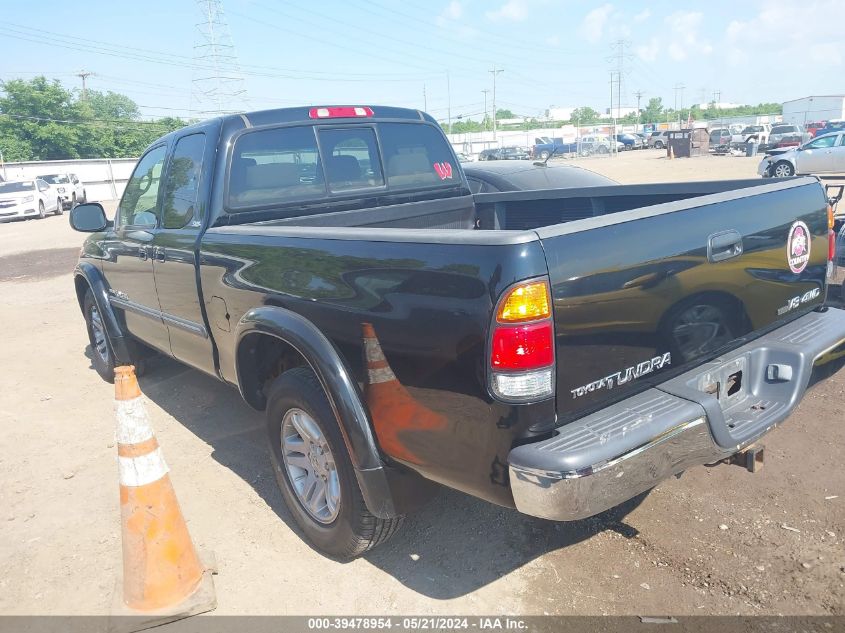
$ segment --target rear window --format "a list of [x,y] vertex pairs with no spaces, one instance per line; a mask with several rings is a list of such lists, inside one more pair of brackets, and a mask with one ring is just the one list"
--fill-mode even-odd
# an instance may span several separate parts
[[249,131],[239,136],[234,145],[229,177],[227,207],[233,212],[308,199],[317,199],[336,194],[388,188],[394,190],[450,185],[461,181],[450,147],[443,136],[431,125],[396,123],[380,123],[375,125],[286,127]]

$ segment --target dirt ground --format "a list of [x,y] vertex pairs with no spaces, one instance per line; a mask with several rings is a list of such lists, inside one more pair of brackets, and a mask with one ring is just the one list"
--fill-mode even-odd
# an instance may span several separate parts
[[[845,488],[843,403],[845,399],[845,370],[808,393],[795,415],[766,438],[767,462],[762,472],[752,475],[737,467],[695,468],[661,485],[645,498],[586,521],[562,525],[541,521],[445,489],[386,546],[346,565],[322,557],[303,541],[284,505],[271,473],[261,416],[248,408],[235,391],[198,372],[164,359],[155,359],[140,383],[192,535],[199,546],[214,550],[219,562],[217,614],[678,614],[845,614]],[[66,216],[0,226],[0,454],[0,614],[107,614],[121,563],[117,473],[111,386],[100,380],[90,364],[90,351],[70,275],[82,237],[69,229]],[[753,177],[757,159],[723,157],[666,161],[659,152],[644,151],[609,159],[579,161],[622,182]]]

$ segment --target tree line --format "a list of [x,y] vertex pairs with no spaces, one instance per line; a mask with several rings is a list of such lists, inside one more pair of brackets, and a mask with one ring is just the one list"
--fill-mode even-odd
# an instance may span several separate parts
[[3,93],[0,97],[0,151],[7,162],[88,158],[126,158],[139,156],[145,147],[157,138],[191,123],[180,118],[167,117],[151,121],[143,119],[136,103],[128,97],[119,93],[87,90],[83,98],[81,93],[65,89],[57,80],[50,81],[42,76],[29,80],[17,79],[0,82]]
[[[678,121],[685,122],[690,118],[695,121],[717,120],[722,117],[747,116],[782,113],[782,105],[778,103],[765,103],[720,109],[712,103],[704,110],[697,105],[682,109],[665,108],[661,98],[650,98],[645,107],[640,110],[639,118],[636,111],[616,120],[621,124],[655,124]],[[573,110],[569,121],[550,121],[534,118],[530,118],[520,124],[503,126],[499,124],[499,129],[519,129],[527,130],[543,128],[558,128],[566,125],[585,126],[601,124],[608,124],[611,120],[601,117],[599,112],[589,107],[580,107]],[[481,121],[460,118],[452,122],[451,129],[453,133],[479,132],[492,130],[492,117],[485,115]],[[497,120],[517,118],[515,114],[509,110],[497,110]],[[448,131],[449,127],[448,123],[442,121],[441,125]]]

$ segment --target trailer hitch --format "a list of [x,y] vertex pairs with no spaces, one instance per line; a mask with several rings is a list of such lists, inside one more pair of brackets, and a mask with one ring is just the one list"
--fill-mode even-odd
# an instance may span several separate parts
[[741,466],[749,472],[754,473],[758,472],[763,469],[764,461],[764,445],[752,445],[736,453],[725,460],[725,463]]

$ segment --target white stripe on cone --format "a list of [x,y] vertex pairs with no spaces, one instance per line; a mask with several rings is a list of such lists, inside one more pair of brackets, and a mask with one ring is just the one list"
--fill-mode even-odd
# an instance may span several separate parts
[[153,434],[142,397],[139,396],[130,400],[115,400],[115,411],[117,422],[115,435],[117,443],[124,444],[137,444],[151,439]]
[[169,471],[160,448],[157,448],[151,452],[141,456],[131,457],[118,456],[120,484],[129,487],[137,487],[146,485],[157,481],[166,475]]
[[368,338],[364,338],[365,357],[368,362],[386,361],[386,359],[378,341],[379,340]]
[[397,380],[390,367],[385,367],[383,368],[368,369],[369,384],[375,384],[389,382]]

